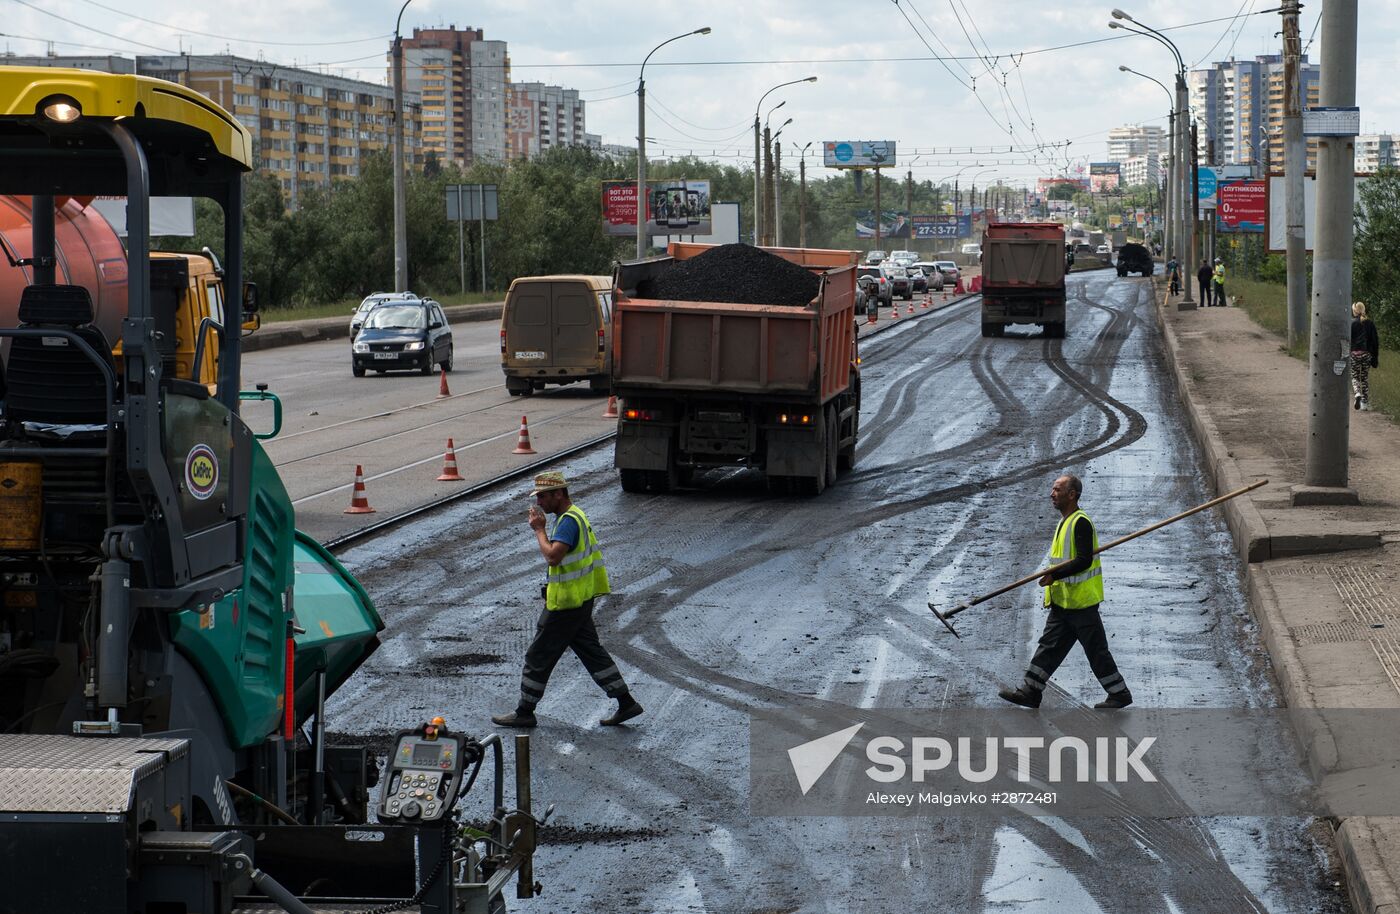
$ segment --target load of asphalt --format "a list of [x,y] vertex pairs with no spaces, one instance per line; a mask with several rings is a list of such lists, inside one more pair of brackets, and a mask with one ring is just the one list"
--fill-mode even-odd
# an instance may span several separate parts
[[661,300],[724,302],[769,305],[806,306],[818,295],[821,278],[805,268],[755,247],[744,244],[727,244],[710,249],[691,259],[676,262],[654,279],[641,283],[638,289],[639,297]]

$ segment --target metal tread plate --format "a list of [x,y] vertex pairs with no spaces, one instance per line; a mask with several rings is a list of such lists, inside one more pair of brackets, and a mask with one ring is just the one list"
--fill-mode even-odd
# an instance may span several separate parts
[[18,813],[76,813],[119,814],[128,810],[136,785],[165,766],[167,760],[183,757],[188,751],[188,741],[181,739],[78,737],[34,734],[0,736],[0,811]]

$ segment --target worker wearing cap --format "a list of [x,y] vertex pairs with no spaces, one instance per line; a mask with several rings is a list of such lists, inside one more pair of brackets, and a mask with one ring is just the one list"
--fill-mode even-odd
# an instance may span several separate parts
[[1223,307],[1227,304],[1225,294],[1225,267],[1221,258],[1217,257],[1214,261],[1214,266],[1212,274],[1214,294],[1214,305]]
[[[543,697],[549,675],[565,651],[571,648],[606,695],[619,701],[617,710],[600,724],[613,727],[642,714],[643,708],[631,695],[613,659],[600,642],[592,615],[595,598],[611,592],[608,577],[596,536],[584,512],[571,501],[563,473],[547,472],[536,477],[533,492],[537,505],[530,508],[528,521],[547,566],[547,582],[544,589],[546,605],[539,619],[535,636],[525,655],[519,703],[514,713],[494,716],[491,720],[500,726],[536,727],[535,707]],[[546,534],[546,513],[557,518],[551,531]]]
[[1076,476],[1067,474],[1056,479],[1051,489],[1051,501],[1062,517],[1051,544],[1050,564],[1064,566],[1041,577],[1040,583],[1044,588],[1044,604],[1049,610],[1045,627],[1021,687],[999,690],[1000,698],[1023,707],[1039,708],[1048,681],[1077,641],[1083,647],[1093,672],[1109,695],[1096,708],[1122,708],[1132,703],[1132,696],[1110,652],[1098,607],[1104,597],[1096,531],[1090,518],[1078,507],[1083,484]]

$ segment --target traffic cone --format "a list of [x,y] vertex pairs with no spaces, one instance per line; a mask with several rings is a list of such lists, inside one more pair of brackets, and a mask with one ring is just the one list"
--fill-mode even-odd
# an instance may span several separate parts
[[440,388],[437,399],[446,398],[451,396],[448,385],[446,369],[442,369],[440,375]]
[[961,276],[957,281],[954,290],[954,294],[966,294],[966,290],[962,281]]
[[930,303],[931,295],[927,292],[921,301],[921,309],[927,309],[930,307]]
[[946,302],[949,298],[949,293],[947,288],[945,284],[942,291],[942,300]]
[[355,474],[351,505],[342,513],[349,514],[360,514],[375,513],[376,509],[370,506],[367,500],[366,488],[364,483],[362,466],[357,464]]
[[616,396],[610,396],[608,402],[605,412],[601,418],[612,419],[619,418]]
[[458,471],[454,447],[453,439],[448,437],[442,472],[436,481],[465,481]]
[[913,317],[915,313],[914,304],[912,298],[907,302],[907,316]]
[[517,446],[511,453],[521,455],[532,455],[538,453],[532,448],[529,435],[526,415],[522,417],[521,424]]

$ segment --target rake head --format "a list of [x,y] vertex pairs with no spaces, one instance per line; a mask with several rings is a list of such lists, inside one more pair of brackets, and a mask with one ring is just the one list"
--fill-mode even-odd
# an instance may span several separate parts
[[960,640],[960,636],[952,625],[951,620],[954,615],[968,608],[965,604],[954,607],[945,612],[940,612],[932,602],[928,602],[928,607],[938,619],[954,636]]

